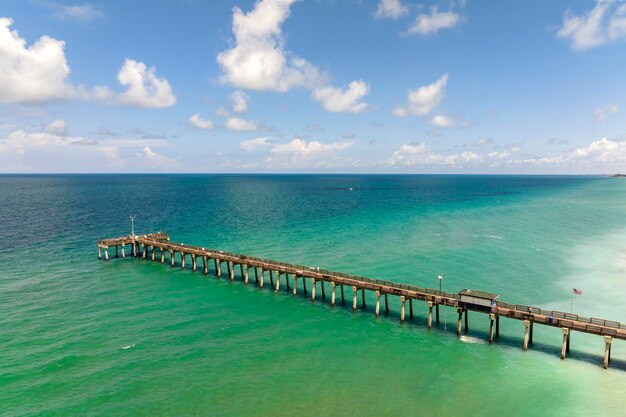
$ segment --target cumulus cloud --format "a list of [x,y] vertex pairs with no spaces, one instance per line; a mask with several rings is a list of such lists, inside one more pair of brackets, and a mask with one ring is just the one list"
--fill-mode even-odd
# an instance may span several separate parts
[[73,88],[66,82],[70,72],[64,52],[65,43],[48,36],[43,36],[32,45],[27,47],[25,39],[21,38],[16,31],[9,30],[14,21],[7,18],[0,18],[0,81],[0,100],[8,102],[21,103],[40,103],[65,99],[72,94]]
[[54,4],[50,5],[55,9],[54,16],[62,20],[71,21],[77,23],[84,24],[89,23],[98,19],[104,17],[104,12],[97,6],[87,3],[83,4],[77,5],[66,5]]
[[325,109],[330,112],[361,113],[367,109],[368,105],[360,100],[369,93],[370,88],[368,84],[360,80],[358,81],[352,81],[345,90],[331,86],[320,87],[313,90],[313,96],[316,101],[320,102]]
[[444,96],[444,92],[448,79],[448,75],[444,73],[438,80],[431,84],[417,88],[416,90],[409,90],[407,97],[407,103],[402,106],[400,105],[395,107],[392,113],[399,117],[410,115],[424,116],[429,114],[432,110],[440,104]]
[[241,118],[233,117],[226,120],[225,127],[230,130],[237,131],[254,131],[262,129],[263,127],[259,122],[251,120],[246,120]]
[[605,122],[608,118],[609,116],[618,112],[619,110],[619,106],[615,104],[603,107],[596,108],[594,112],[595,120],[598,122]]
[[467,122],[458,121],[451,117],[446,115],[436,115],[428,122],[432,125],[442,128],[456,129],[460,129],[470,126]]
[[315,140],[311,141],[308,141],[296,138],[287,143],[274,145],[270,152],[277,153],[289,153],[303,155],[308,155],[327,152],[338,151],[347,149],[353,145],[354,141],[338,142],[325,144]]
[[460,167],[469,165],[478,164],[485,159],[476,153],[470,151],[466,151],[461,153],[447,154],[435,152],[428,147],[424,141],[418,144],[411,144],[403,145],[397,150],[393,154],[387,162],[391,166],[404,166],[413,167],[417,166],[430,167],[437,166]]
[[233,8],[233,20],[232,29],[234,36],[234,46],[217,54],[217,61],[222,71],[221,82],[242,89],[261,91],[286,92],[295,87],[303,87],[313,91],[313,95],[328,111],[343,112],[361,112],[367,106],[359,101],[370,89],[363,81],[353,81],[345,91],[330,85],[325,75],[320,72],[316,66],[286,50],[281,26],[289,16],[291,6],[297,0],[258,0],[251,11],[245,13],[237,6]]
[[291,6],[296,0],[263,0],[257,2],[251,12],[245,13],[237,5],[233,10],[233,21],[232,28],[235,39],[235,45],[231,48],[218,54],[217,61],[223,71],[222,81],[236,87],[261,91],[273,91],[284,92],[295,86],[315,84],[319,78],[318,70],[305,60],[294,56],[284,50],[281,26],[289,15]]
[[6,18],[0,18],[0,89],[0,101],[12,103],[37,104],[72,99],[91,100],[149,108],[168,107],[173,105],[176,100],[167,81],[156,76],[154,68],[147,69],[144,63],[127,59],[118,73],[118,80],[128,90],[117,95],[107,87],[97,86],[90,89],[80,85],[73,85],[68,80],[70,70],[64,51],[65,43],[48,36],[43,36],[29,47],[17,31],[10,30],[13,20]]
[[136,163],[137,162],[147,167],[152,168],[164,169],[165,168],[173,168],[179,166],[179,161],[176,159],[170,158],[162,154],[153,151],[149,146],[145,146],[141,151],[136,153],[131,159]]
[[199,113],[197,113],[190,117],[189,122],[191,126],[197,129],[206,130],[212,130],[214,127],[213,123],[209,120],[205,119],[202,118]]
[[62,135],[66,134],[67,126],[65,121],[61,119],[57,119],[52,122],[47,126],[44,128],[44,132],[58,135]]
[[561,28],[557,31],[557,36],[570,41],[572,49],[581,51],[599,46],[626,37],[626,4],[613,0],[596,0],[595,7],[584,14],[580,16],[575,16],[571,10],[566,11]]
[[173,94],[171,87],[168,81],[162,78],[157,77],[155,67],[148,68],[143,62],[139,62],[131,59],[126,59],[119,72],[117,78],[121,85],[127,87],[126,91],[120,94],[118,98],[120,103],[133,106],[148,108],[161,108],[173,106],[176,102],[176,98]]
[[588,145],[577,148],[563,154],[552,156],[546,156],[518,159],[508,161],[513,165],[533,165],[556,166],[562,167],[591,169],[596,172],[613,167],[621,168],[626,161],[626,141],[616,141],[603,138],[592,142]]
[[215,112],[216,115],[220,117],[228,117],[230,114],[228,110],[223,106],[220,106]]
[[443,12],[439,12],[437,8],[433,7],[430,12],[431,13],[419,14],[414,22],[408,29],[408,34],[431,35],[436,33],[443,29],[448,29],[457,25],[460,21],[460,16],[456,13],[451,11]]
[[233,112],[237,113],[248,112],[248,103],[250,98],[247,94],[239,90],[234,92],[229,96],[232,106]]
[[247,140],[240,142],[239,147],[242,151],[250,152],[254,151],[260,148],[266,148],[272,145],[275,141],[275,139],[270,137],[261,137],[258,138]]
[[408,14],[409,12],[409,8],[403,4],[401,0],[380,0],[378,4],[377,9],[374,16],[379,19],[398,19]]

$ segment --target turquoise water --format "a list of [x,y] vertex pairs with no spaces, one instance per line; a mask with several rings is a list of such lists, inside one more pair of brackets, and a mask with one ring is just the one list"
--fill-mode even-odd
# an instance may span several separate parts
[[455,311],[442,309],[441,323],[428,332],[426,305],[415,303],[415,320],[399,324],[399,301],[391,296],[391,313],[374,318],[372,298],[365,311],[299,296],[235,282],[138,259],[97,261],[96,239],[129,234],[128,214],[137,214],[137,232],[167,231],[175,241],[430,287],[438,286],[437,273],[444,272],[443,288],[448,291],[472,288],[495,292],[505,301],[569,311],[572,285],[586,292],[573,301],[576,314],[626,321],[626,180],[595,177],[429,176],[211,176],[88,175],[82,176],[0,176],[0,416],[234,416],[352,415],[509,416],[622,416],[626,405],[626,342],[614,341],[611,369],[602,369],[603,340],[599,337],[573,333],[571,354],[564,362],[559,358],[561,334],[558,329],[536,327],[532,348],[522,352],[523,324],[502,319],[500,340],[490,345],[485,342],[489,322],[483,314],[470,313],[470,332],[457,339]]

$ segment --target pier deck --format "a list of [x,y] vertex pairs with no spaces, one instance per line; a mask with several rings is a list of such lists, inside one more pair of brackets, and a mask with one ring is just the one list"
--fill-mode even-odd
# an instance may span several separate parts
[[[126,257],[125,246],[130,245],[131,257],[149,257],[155,262],[158,249],[161,263],[165,263],[167,252],[171,266],[175,267],[175,257],[179,254],[181,268],[185,269],[185,260],[189,256],[193,272],[197,270],[197,259],[203,260],[203,273],[208,274],[210,260],[214,262],[216,275],[221,277],[221,267],[225,262],[229,278],[234,281],[235,267],[240,267],[242,280],[247,284],[249,280],[249,270],[253,269],[256,282],[260,287],[264,287],[264,273],[269,272],[270,284],[277,293],[280,289],[282,274],[287,289],[290,289],[290,274],[293,282],[293,294],[297,292],[297,280],[302,279],[303,289],[307,294],[307,279],[310,285],[312,299],[316,299],[316,287],[319,282],[323,298],[326,298],[324,282],[331,285],[331,304],[336,304],[336,287],[340,287],[342,302],[346,298],[344,288],[349,287],[352,291],[352,308],[357,309],[359,290],[361,294],[361,306],[365,307],[365,291],[372,291],[376,297],[375,315],[379,316],[382,296],[385,302],[385,310],[389,311],[388,300],[389,295],[399,297],[401,302],[400,320],[404,322],[406,314],[406,301],[409,301],[410,317],[413,318],[413,300],[425,302],[429,307],[428,328],[432,326],[434,307],[437,324],[439,320],[439,306],[455,308],[458,314],[457,334],[461,335],[461,323],[465,314],[465,331],[468,332],[468,310],[487,314],[490,321],[489,342],[493,342],[495,325],[495,337],[499,336],[499,317],[522,321],[524,326],[523,350],[532,344],[534,324],[560,328],[563,335],[561,358],[565,359],[570,346],[570,333],[574,331],[604,336],[605,347],[603,364],[606,369],[610,361],[612,339],[626,340],[626,324],[606,319],[590,318],[568,313],[525,305],[513,304],[493,299],[491,303],[469,302],[459,293],[453,293],[427,288],[358,276],[311,267],[280,262],[196,246],[170,242],[169,235],[160,232],[144,235],[131,235],[116,238],[98,240],[99,259],[109,260],[109,248],[114,247],[116,256],[120,256],[117,248],[121,248],[122,257]],[[488,293],[473,292],[480,295]]]

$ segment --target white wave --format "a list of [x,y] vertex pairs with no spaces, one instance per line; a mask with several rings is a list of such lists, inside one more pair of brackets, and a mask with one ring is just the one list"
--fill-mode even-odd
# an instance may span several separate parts
[[131,348],[135,346],[137,344],[133,344],[129,345],[122,347],[123,350],[126,350]]

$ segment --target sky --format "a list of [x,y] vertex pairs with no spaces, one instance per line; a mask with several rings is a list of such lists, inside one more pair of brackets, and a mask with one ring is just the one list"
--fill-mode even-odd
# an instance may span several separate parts
[[596,174],[626,172],[626,2],[618,0],[575,1],[531,0],[517,2],[458,0],[441,2],[402,0],[212,0],[91,1],[3,0],[0,6],[0,173],[90,172],[411,173]]

